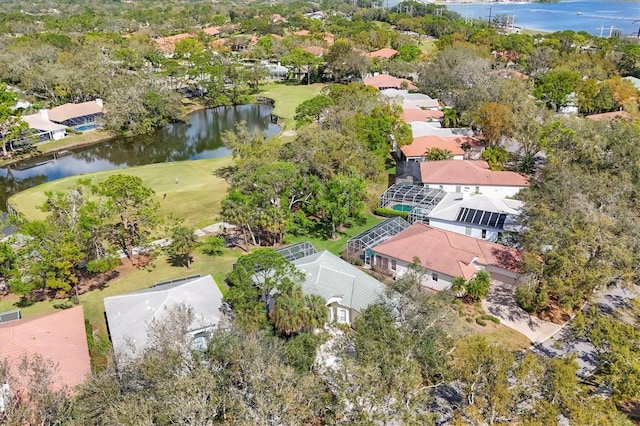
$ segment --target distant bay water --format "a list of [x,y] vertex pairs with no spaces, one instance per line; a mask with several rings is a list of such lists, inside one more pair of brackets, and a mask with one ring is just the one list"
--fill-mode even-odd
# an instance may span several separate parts
[[515,27],[552,32],[565,30],[584,31],[593,35],[608,37],[611,30],[618,30],[625,35],[637,35],[640,24],[640,1],[600,0],[571,0],[554,3],[516,2],[456,3],[446,3],[447,8],[458,13],[465,18],[487,19],[490,12],[493,17],[500,14],[515,17]]

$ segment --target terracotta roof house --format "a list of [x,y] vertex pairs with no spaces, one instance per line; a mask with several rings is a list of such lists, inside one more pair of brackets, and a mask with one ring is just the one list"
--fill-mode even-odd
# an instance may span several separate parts
[[433,227],[489,241],[496,242],[505,231],[517,232],[520,228],[517,219],[520,214],[524,204],[522,201],[482,195],[475,195],[467,193],[448,193],[427,215],[426,223]]
[[206,338],[206,334],[211,328],[216,326],[222,315],[221,309],[223,296],[211,275],[203,276],[198,275],[156,284],[150,288],[117,296],[105,297],[104,304],[109,331],[115,354],[120,357],[138,356],[148,344],[147,326],[155,320],[162,320],[166,315],[167,311],[181,304],[191,308],[194,315],[193,323],[189,327],[189,333],[196,343],[200,338]]
[[379,74],[374,76],[363,79],[364,84],[375,87],[379,90],[392,89],[396,89],[400,90],[404,87],[409,90],[419,90],[410,80],[397,78],[387,74]]
[[420,223],[415,223],[408,228],[373,248],[374,258],[374,268],[380,272],[398,277],[403,275],[417,256],[426,272],[426,277],[423,285],[434,290],[444,290],[450,288],[454,278],[459,276],[469,280],[480,270],[486,270],[493,278],[506,282],[515,283],[519,276],[520,269],[521,253],[514,249],[472,237],[442,230]]
[[329,309],[329,322],[348,323],[350,326],[360,313],[370,305],[383,300],[385,296],[385,285],[370,275],[326,250],[321,252],[313,254],[297,259],[292,262],[304,275],[305,279],[301,284],[304,293],[317,295],[324,298]]
[[309,36],[311,34],[309,30],[300,30],[295,32],[294,31],[293,35],[298,36]]
[[603,113],[587,115],[586,118],[595,121],[609,121],[618,118],[623,119],[627,119],[631,116],[625,111],[614,111],[612,112]]
[[[0,359],[7,359],[11,369],[15,372],[24,357],[40,356],[44,359],[57,364],[57,369],[53,375],[53,388],[60,389],[65,386],[72,388],[82,383],[91,372],[83,309],[81,305],[49,314],[12,321],[0,324]],[[14,385],[19,389],[27,384],[19,381]]]
[[398,54],[399,53],[397,50],[390,48],[384,48],[373,52],[368,53],[368,57],[372,58],[389,59]]
[[526,176],[512,171],[492,171],[485,161],[473,160],[445,160],[441,161],[429,161],[420,163],[420,178],[423,185],[449,192],[461,193],[466,192],[505,198],[514,196],[519,190],[529,186],[529,181]]
[[281,22],[285,23],[288,22],[286,18],[279,14],[274,14],[270,16],[270,23],[276,23]]
[[402,110],[402,118],[406,123],[417,122],[430,122],[437,121],[441,120],[444,116],[443,112],[439,110],[427,110],[419,108],[407,108]]
[[68,103],[55,107],[48,111],[48,117],[50,121],[69,127],[75,127],[79,130],[85,130],[96,127],[96,119],[103,115],[104,110],[102,98],[94,101],[90,101],[77,104]]
[[318,57],[319,57],[323,56],[326,52],[328,50],[324,48],[319,46],[309,46],[304,48],[304,50]]
[[35,131],[41,140],[58,140],[64,138],[66,135],[66,126],[49,121],[48,111],[46,109],[42,109],[38,113],[30,115],[22,116],[22,120],[28,124],[29,128]]
[[157,44],[159,49],[162,53],[166,55],[170,55],[174,52],[176,44],[180,41],[184,39],[192,37],[192,35],[187,33],[183,33],[175,35],[166,37],[162,37],[154,39]]
[[203,29],[203,32],[208,35],[212,36],[216,36],[220,34],[220,27],[216,27],[208,27]]
[[335,43],[335,39],[336,39],[335,35],[331,33],[325,33],[323,37],[324,42],[329,46],[333,45]]
[[414,138],[412,143],[401,147],[399,152],[401,161],[427,161],[427,152],[435,148],[450,151],[454,160],[463,160],[466,153],[465,148],[474,147],[478,147],[482,145],[480,141],[474,138],[465,136],[453,137],[442,137],[430,135]]

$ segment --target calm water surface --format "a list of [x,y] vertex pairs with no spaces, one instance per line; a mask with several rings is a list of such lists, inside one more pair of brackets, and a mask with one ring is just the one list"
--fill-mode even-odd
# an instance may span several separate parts
[[607,36],[612,26],[626,35],[637,35],[640,22],[634,22],[640,19],[640,1],[598,0],[569,0],[556,3],[547,3],[519,2],[503,3],[461,4],[447,3],[447,8],[458,13],[463,17],[470,17],[480,19],[487,19],[490,6],[492,16],[503,14],[515,16],[515,26],[526,28],[553,32],[565,30],[584,31],[594,35],[600,35]]
[[272,107],[264,105],[241,105],[232,107],[220,107],[196,112],[190,115],[190,121],[186,123],[177,123],[159,130],[152,134],[128,138],[120,137],[93,145],[68,151],[67,155],[55,159],[50,155],[0,169],[0,209],[4,210],[9,196],[17,192],[50,180],[97,171],[131,167],[154,163],[213,158],[230,155],[230,151],[222,146],[221,135],[225,130],[233,130],[236,123],[245,121],[250,129],[262,131],[268,136],[272,136],[280,132],[280,127],[270,121]]

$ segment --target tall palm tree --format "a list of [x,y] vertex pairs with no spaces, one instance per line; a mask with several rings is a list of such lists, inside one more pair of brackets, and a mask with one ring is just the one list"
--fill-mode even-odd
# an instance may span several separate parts
[[466,293],[466,287],[467,283],[464,277],[458,276],[452,280],[451,292],[452,291],[456,296],[457,297],[463,297]]
[[442,126],[448,128],[453,128],[457,127],[460,123],[461,115],[460,111],[454,107],[452,108],[448,108],[444,109],[443,114],[443,119]]

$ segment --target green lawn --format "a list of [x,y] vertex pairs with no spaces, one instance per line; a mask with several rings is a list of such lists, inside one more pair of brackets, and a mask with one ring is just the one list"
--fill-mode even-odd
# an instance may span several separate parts
[[[145,268],[130,270],[101,289],[97,289],[80,295],[79,299],[84,311],[85,318],[96,328],[102,332],[106,332],[103,298],[126,293],[150,287],[152,284],[172,279],[196,274],[207,275],[212,275],[224,293],[225,289],[224,280],[226,276],[232,269],[232,265],[243,252],[238,249],[226,250],[223,256],[213,257],[195,253],[193,262],[190,269],[180,266],[172,266],[165,255],[161,255],[155,260],[153,265]],[[38,302],[20,309],[23,317],[28,317],[56,311],[55,305],[63,304],[67,299]],[[11,295],[0,299],[0,312],[16,309],[17,296]],[[126,258],[122,262],[129,262]]]
[[[214,175],[213,171],[232,164],[231,156],[223,158],[154,164],[132,168],[99,172],[81,176],[75,176],[49,182],[21,192],[11,197],[9,203],[17,210],[30,219],[42,219],[46,215],[36,207],[43,204],[46,200],[45,191],[64,192],[75,185],[79,178],[90,178],[95,182],[103,181],[113,174],[122,173],[140,177],[146,185],[152,188],[160,205],[159,213],[161,217],[167,217],[170,213],[179,218],[183,219],[184,224],[198,228],[215,223],[220,212],[220,202],[226,194],[229,185],[223,179]],[[165,200],[163,194],[168,194]],[[178,177],[179,183],[174,182]]]
[[432,53],[436,50],[436,46],[435,42],[438,40],[434,39],[424,39],[426,40],[421,40],[419,44],[419,48],[422,50]]
[[261,87],[261,92],[259,95],[275,100],[275,105],[273,113],[283,119],[284,129],[292,129],[295,123],[293,119],[295,112],[295,108],[302,102],[319,94],[321,90],[325,85],[319,83],[308,85],[290,85],[273,83]]
[[285,241],[287,245],[307,241],[311,242],[317,250],[321,251],[326,250],[338,255],[345,250],[348,239],[379,223],[385,219],[373,215],[368,212],[365,216],[365,220],[362,224],[358,224],[338,232],[338,238],[334,240],[329,240],[318,237],[300,236],[290,235],[286,236]]

